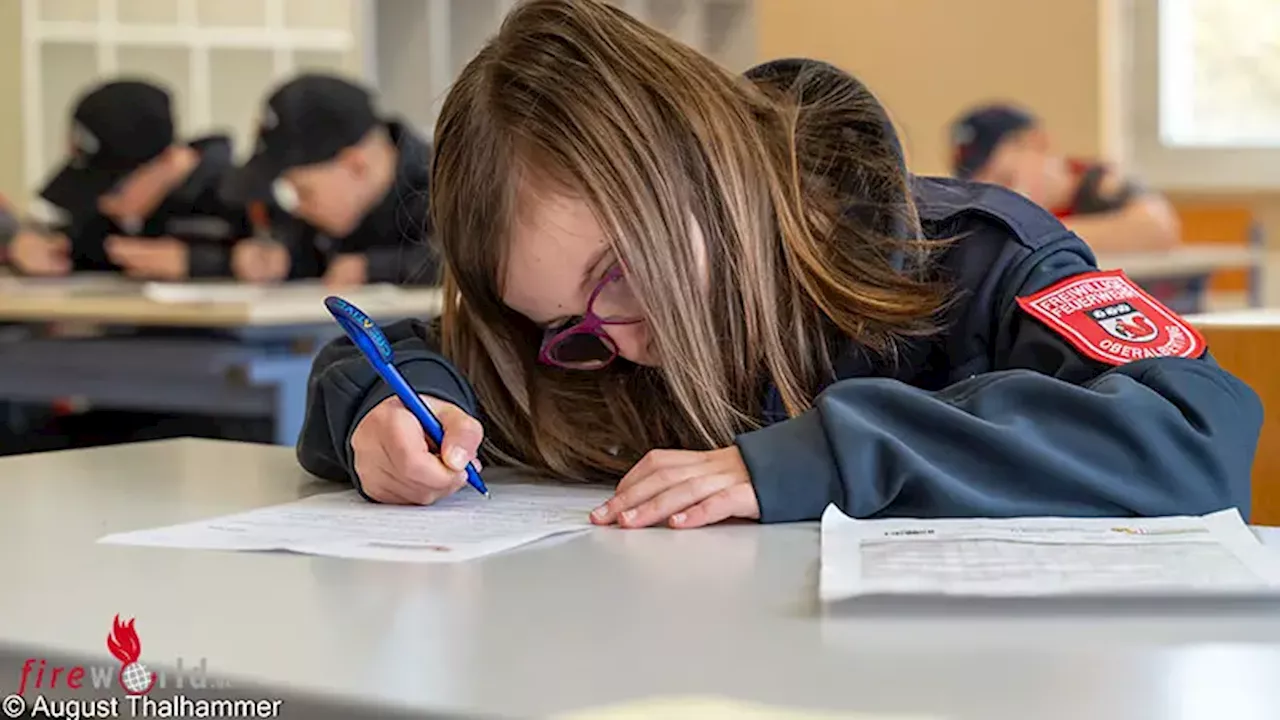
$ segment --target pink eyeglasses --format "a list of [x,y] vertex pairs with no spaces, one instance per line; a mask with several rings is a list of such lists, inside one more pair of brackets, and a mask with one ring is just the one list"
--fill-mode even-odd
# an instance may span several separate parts
[[634,324],[641,321],[620,266],[615,265],[597,285],[590,296],[585,313],[577,320],[548,330],[542,343],[538,358],[541,363],[566,369],[595,370],[609,365],[618,355],[617,346],[605,330],[605,326]]

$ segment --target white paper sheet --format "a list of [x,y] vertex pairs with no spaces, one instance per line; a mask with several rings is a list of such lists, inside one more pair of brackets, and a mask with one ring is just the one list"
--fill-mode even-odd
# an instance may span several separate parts
[[1070,519],[1058,518],[902,520],[853,520],[831,505],[822,517],[820,595],[825,602],[866,595],[965,595],[995,597],[1063,595],[1239,595],[1280,593],[1280,557],[1257,540],[1234,509],[1199,517]]
[[[183,283],[147,282],[142,287],[143,296],[154,302],[171,304],[206,303],[226,303],[235,304],[265,301],[291,301],[314,302],[332,293],[319,282],[297,281],[283,284],[265,285],[231,282],[208,281]],[[382,283],[362,286],[343,293],[344,297],[358,298],[366,300],[393,297],[400,293],[400,288],[394,285]]]
[[417,562],[460,562],[496,553],[554,535],[591,529],[588,513],[612,494],[608,488],[525,484],[504,484],[491,487],[492,498],[486,499],[468,487],[429,507],[410,507],[370,504],[353,491],[323,494],[290,503],[202,521],[106,536],[99,543],[194,549],[237,550],[287,550],[301,553],[349,558]]

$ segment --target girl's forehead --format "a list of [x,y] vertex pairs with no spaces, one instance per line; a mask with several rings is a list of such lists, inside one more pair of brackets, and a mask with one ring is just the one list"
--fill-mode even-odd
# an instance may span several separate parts
[[508,255],[514,260],[523,256],[535,256],[569,261],[580,252],[592,252],[606,242],[605,234],[590,205],[582,198],[559,189],[535,188],[523,184],[518,193],[517,207],[509,237]]

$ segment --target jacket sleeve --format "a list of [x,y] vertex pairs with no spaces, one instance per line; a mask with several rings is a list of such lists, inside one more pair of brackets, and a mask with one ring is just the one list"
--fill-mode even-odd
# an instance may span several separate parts
[[106,241],[112,230],[111,222],[104,217],[96,215],[82,218],[74,218],[62,228],[68,238],[71,249],[72,269],[77,272],[114,272],[120,270],[108,257],[106,251]]
[[[853,517],[1155,516],[1205,513],[1235,506],[1247,519],[1250,500],[1250,472],[1262,421],[1262,403],[1248,386],[1219,367],[1207,353],[1198,358],[1152,357],[1116,366],[1092,360],[1034,318],[1014,306],[1001,321],[1005,338],[994,346],[992,370],[931,393],[891,379],[851,379],[835,383],[818,397],[813,408],[800,416],[738,437],[737,442],[750,471],[764,523],[816,519],[831,502]],[[1096,270],[1088,257],[1065,251],[1032,260],[1052,273],[1026,271],[1015,295],[1027,297],[1058,279]]]
[[271,227],[270,234],[271,239],[283,245],[289,253],[289,269],[286,280],[313,279],[323,276],[326,265],[325,253],[321,248],[321,235],[315,228],[273,206],[269,207]]
[[[350,340],[344,337],[327,344],[315,358],[308,384],[306,414],[296,449],[298,460],[305,470],[325,479],[351,482],[359,489],[350,447],[350,437],[360,420],[378,404],[395,394]],[[459,372],[437,352],[433,328],[413,320],[404,320],[384,327],[384,331],[395,351],[396,365],[410,385],[421,394],[434,396],[454,404],[475,415],[478,407],[473,390]]]
[[243,205],[225,202],[219,193],[211,191],[207,200],[211,213],[219,217],[227,223],[226,233],[219,237],[188,241],[188,276],[194,279],[203,278],[232,278],[232,255],[235,244],[253,235],[253,229],[246,209]]
[[233,245],[227,242],[195,241],[188,243],[188,276],[193,279],[214,278],[226,278],[232,276],[231,261]]

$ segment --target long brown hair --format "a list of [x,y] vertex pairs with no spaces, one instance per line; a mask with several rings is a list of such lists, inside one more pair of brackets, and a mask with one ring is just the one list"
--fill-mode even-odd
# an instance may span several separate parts
[[[510,13],[499,32],[464,69],[444,103],[436,130],[432,185],[432,224],[444,250],[442,350],[472,383],[483,408],[489,457],[574,479],[615,479],[652,447],[711,449],[730,445],[737,434],[757,427],[767,386],[776,385],[789,415],[801,414],[831,377],[832,352],[850,338],[874,354],[891,357],[901,340],[934,332],[945,295],[923,272],[933,245],[922,239],[901,156],[880,104],[856,80],[815,67],[790,80],[764,78],[752,83],[600,0],[528,0]],[[536,363],[541,329],[503,304],[500,283],[520,185],[532,178],[569,189],[590,203],[646,314],[663,366],[645,369],[620,359],[601,372],[567,371]],[[705,240],[705,267],[695,257],[692,222]]]

